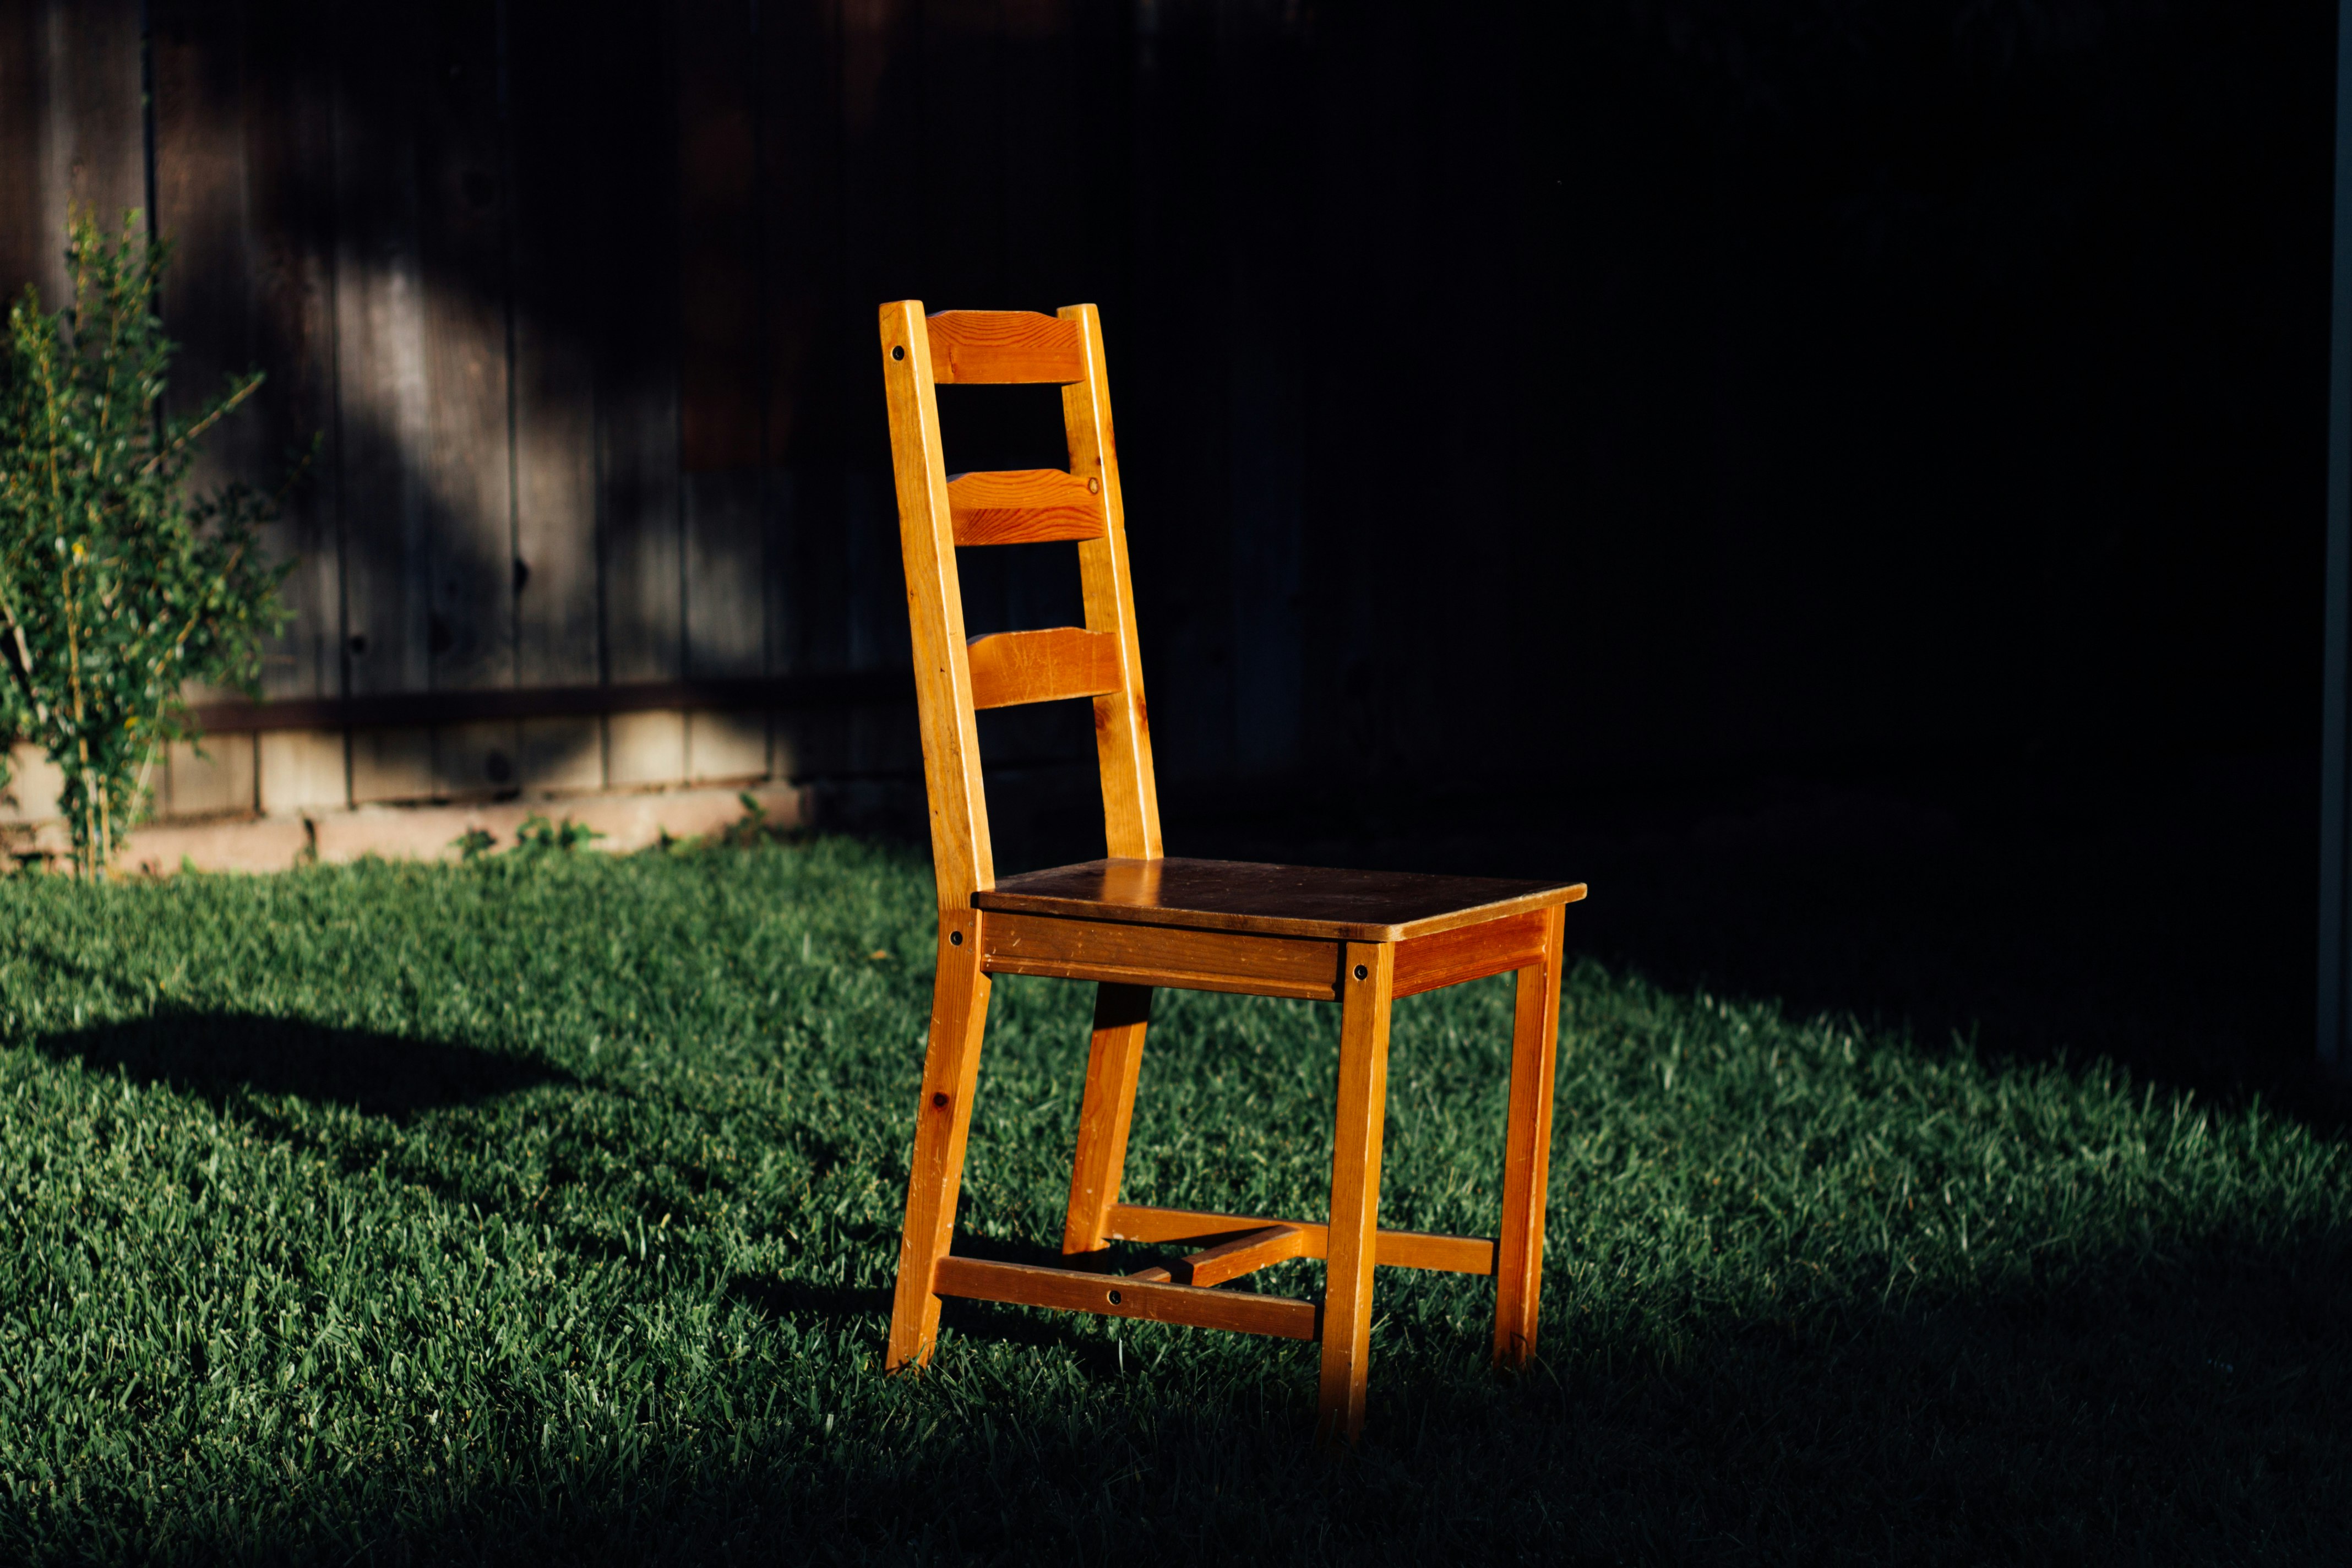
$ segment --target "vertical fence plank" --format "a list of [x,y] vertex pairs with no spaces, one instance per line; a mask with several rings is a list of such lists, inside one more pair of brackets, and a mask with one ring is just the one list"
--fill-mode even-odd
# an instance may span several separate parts
[[1316,185],[1304,156],[1314,98],[1298,13],[1264,5],[1230,9],[1221,27],[1219,77],[1223,115],[1217,181],[1223,204],[1223,304],[1230,323],[1223,406],[1229,430],[1226,510],[1232,533],[1230,576],[1232,768],[1242,775],[1279,775],[1297,763],[1304,644],[1301,616],[1306,331],[1323,313],[1297,308],[1310,292],[1305,255]]
[[1227,266],[1219,237],[1223,216],[1213,175],[1223,134],[1216,6],[1175,0],[1138,16],[1132,313],[1124,334],[1106,320],[1107,350],[1118,425],[1144,664],[1161,784],[1223,776],[1230,763],[1231,530],[1220,525],[1230,504],[1230,421],[1223,416],[1228,381],[1226,300],[1219,280]]
[[2317,1057],[2324,1071],[2340,1079],[2352,1075],[2352,864],[2347,864],[2347,844],[2352,844],[2352,0],[2344,0],[2339,8],[2336,143],[2333,280],[2325,531],[2322,753],[2316,1028]]
[[[431,27],[417,176],[420,254],[426,285],[424,317],[429,439],[424,458],[428,586],[427,633],[431,686],[438,691],[511,686],[515,679],[513,510],[508,311],[509,184],[503,142],[499,10],[457,0],[443,0],[411,24]],[[433,734],[436,795],[479,795],[515,787],[516,731],[511,721],[437,727]]]
[[146,208],[141,4],[136,0],[47,0],[41,16],[41,205],[38,283],[53,309],[65,302],[64,236],[69,213],[90,212],[110,237],[119,231],[127,210]]
[[[1591,372],[1562,379],[1553,367],[1590,358],[1569,348],[1573,317],[1592,298],[1583,277],[1559,261],[1580,253],[1593,266],[1601,253],[1586,241],[1566,192],[1590,189],[1584,171],[1560,159],[1559,149],[1574,144],[1585,159],[1615,157],[1597,138],[1570,133],[1568,115],[1595,112],[1590,95],[1564,80],[1554,61],[1589,52],[1572,47],[1563,36],[1580,19],[1571,10],[1518,8],[1501,18],[1514,66],[1496,93],[1477,62],[1453,59],[1449,70],[1454,101],[1484,100],[1486,116],[1444,115],[1455,148],[1505,148],[1485,176],[1487,188],[1454,192],[1455,203],[1486,207],[1494,241],[1464,248],[1485,274],[1456,288],[1515,302],[1525,340],[1539,351],[1498,354],[1496,336],[1482,328],[1458,330],[1454,347],[1460,377],[1503,372],[1492,395],[1511,416],[1498,426],[1482,426],[1462,460],[1484,463],[1500,438],[1505,500],[1521,519],[1591,517],[1597,510],[1588,496],[1570,500],[1559,482],[1569,459],[1560,432],[1578,428],[1606,440],[1584,409],[1630,406],[1615,377]],[[1512,668],[1575,670],[1579,685],[1622,647],[1608,620],[1583,616],[1574,634],[1565,635],[1556,612],[1564,590],[1595,597],[1603,578],[1582,571],[1579,554],[1589,527],[1523,525],[1512,531],[1506,554],[1482,579],[1507,585],[1496,606],[1512,637],[1505,657]],[[1550,725],[1523,723],[1525,695],[1493,684],[1479,747],[1495,771],[1556,772],[1562,739],[1588,728],[1565,715]],[[1783,557],[1785,568],[1812,575],[1813,569],[1758,535],[1752,544]],[[1776,616],[1792,612],[1787,595],[1776,587],[1755,596]]]
[[[335,131],[336,247],[334,266],[340,461],[339,483],[348,690],[355,696],[428,689],[430,683],[426,450],[433,434],[425,351],[425,277],[418,243],[417,135],[428,54],[411,18],[385,8],[352,6],[338,12]],[[351,787],[353,803],[428,797],[435,786],[431,735],[424,730],[383,729],[355,731],[351,741]]]
[[[510,0],[509,57],[512,181],[515,416],[517,680],[521,686],[594,684],[600,674],[595,510],[595,266],[600,237],[595,213],[609,195],[595,157],[580,145],[580,133],[604,110],[593,50],[573,6],[551,0]],[[602,727],[593,717],[526,719],[520,727],[519,783],[530,789],[593,790],[604,783]]]
[[[612,190],[632,195],[604,205],[604,292],[599,303],[598,439],[601,465],[605,673],[614,682],[677,679],[682,672],[683,638],[678,435],[678,264],[676,238],[678,163],[675,16],[614,4],[599,26],[598,79],[607,88],[604,111],[583,142],[593,148]],[[607,721],[607,781],[615,787],[670,783],[686,774],[685,728],[682,714],[617,714]]]
[[37,279],[55,242],[46,231],[42,188],[44,100],[46,88],[44,6],[16,1],[0,7],[0,311],[14,304],[26,284]]
[[[36,4],[0,5],[0,314],[17,301],[25,288],[46,276],[47,252],[58,243],[47,232],[42,175],[45,165],[46,8]],[[12,776],[5,796],[0,796],[0,825],[19,829],[51,812],[44,804],[55,801],[56,784],[43,790],[30,770],[42,760],[37,750],[20,742],[8,750]]]
[[[744,0],[695,0],[682,7],[679,74],[681,366],[686,664],[689,678],[753,675],[765,666],[765,556],[761,509],[761,447],[764,396],[758,260],[758,140],[755,12]],[[768,769],[764,715],[697,713],[689,720],[689,773],[697,778],[758,776]]]
[[[165,407],[174,416],[188,417],[231,376],[253,368],[254,329],[245,152],[246,83],[242,5],[204,5],[190,0],[154,0],[151,32],[156,227],[171,241],[174,254],[159,305],[165,328],[178,346]],[[216,426],[206,436],[205,454],[190,474],[193,484],[207,489],[233,477],[266,485],[259,425],[247,408]]]
[[[306,0],[247,0],[244,68],[247,204],[251,229],[253,356],[270,376],[257,395],[262,459],[273,468],[317,447],[304,478],[286,491],[266,541],[273,559],[295,563],[282,590],[293,617],[268,653],[262,683],[268,697],[319,698],[343,694],[345,649],[341,584],[334,321],[335,185],[332,36],[326,14]],[[257,802],[268,813],[348,805],[346,736],[330,730],[268,733],[256,736]]]
[[1001,240],[1005,288],[1023,300],[1048,310],[1074,302],[1105,303],[1106,258],[1117,258],[1123,237],[1102,234],[1103,176],[1118,173],[1097,161],[1123,141],[1120,125],[1103,122],[1102,61],[1083,56],[1068,0],[1007,0],[996,62],[1001,170],[996,180],[1003,214]]
[[[842,0],[841,17],[843,271],[847,316],[862,322],[880,302],[919,296],[937,309],[956,302],[940,297],[925,272],[922,149],[946,129],[925,118],[919,89],[920,16],[913,6],[888,0]],[[904,666],[911,658],[900,568],[881,377],[870,329],[845,331],[833,375],[845,404],[838,521],[842,552],[837,583],[843,602],[838,632],[845,665],[857,669]],[[851,714],[847,772],[869,776],[901,774],[919,755],[919,733],[908,712],[858,710]]]
[[[27,285],[46,283],[54,266],[48,256],[63,240],[48,232],[43,174],[46,167],[47,6],[32,4],[0,5],[0,313],[16,303]],[[34,770],[45,762],[37,749],[19,742],[7,752],[11,776],[5,796],[0,796],[0,825],[23,832],[32,822],[53,814],[58,784],[38,779]],[[54,294],[44,304],[54,308]]]
[[[1527,13],[1492,5],[1444,19],[1412,13],[1344,61],[1328,59],[1318,79],[1328,101],[1361,103],[1400,83],[1395,110],[1371,136],[1334,136],[1335,113],[1317,112],[1308,147],[1321,205],[1297,252],[1326,269],[1339,258],[1340,237],[1373,233],[1400,218],[1412,241],[1383,252],[1380,266],[1353,269],[1347,298],[1357,310],[1413,300],[1414,330],[1399,337],[1395,359],[1379,363],[1361,343],[1316,341],[1316,360],[1328,373],[1319,401],[1326,415],[1309,459],[1332,481],[1321,487],[1318,543],[1328,546],[1348,531],[1351,504],[1381,509],[1375,515],[1454,518],[1459,504],[1435,476],[1473,467],[1491,474],[1502,517],[1539,517],[1548,502],[1526,488],[1529,459],[1553,435],[1528,411],[1549,408],[1538,319],[1531,311],[1517,330],[1528,351],[1511,351],[1477,310],[1439,309],[1446,301],[1524,300],[1516,273],[1517,78],[1446,47],[1449,27],[1473,27],[1501,41],[1524,35]],[[1556,658],[1557,636],[1541,586],[1558,586],[1528,560],[1528,535],[1566,531],[1517,526],[1436,554],[1412,587],[1362,566],[1345,577],[1349,628],[1338,646],[1352,646],[1378,673],[1379,705],[1359,700],[1348,716],[1375,763],[1425,786],[1444,787],[1462,756],[1504,757],[1545,727],[1517,721],[1525,694],[1478,675],[1522,637],[1526,668],[1542,668]],[[1437,460],[1402,482],[1373,489],[1366,470],[1402,439],[1415,440]],[[1400,668],[1390,630],[1400,614],[1419,615],[1428,654]],[[1427,390],[1412,400],[1374,397],[1364,376],[1379,363]],[[1484,384],[1488,396],[1472,400],[1453,389]],[[1528,50],[1505,44],[1503,58],[1524,59]],[[1558,292],[1548,278],[1533,292]]]
[[[149,7],[155,226],[173,246],[173,258],[158,306],[166,329],[178,344],[165,410],[174,417],[192,417],[229,377],[256,366],[243,111],[246,97],[243,6],[200,6],[188,0],[159,0]],[[235,735],[173,746],[154,778],[155,806],[176,817],[253,809],[254,738]],[[188,480],[200,492],[237,479],[267,492],[276,486],[267,468],[267,425],[250,404],[210,431]],[[227,693],[191,687],[191,702],[218,700]]]
[[[847,421],[866,410],[852,407],[838,375],[846,360],[845,327],[865,318],[843,290],[840,267],[842,123],[840,31],[831,0],[785,0],[761,5],[759,79],[762,318],[768,382],[761,501],[768,550],[766,665],[772,675],[845,668],[846,557],[839,527],[843,443]],[[788,778],[846,771],[849,714],[838,709],[772,715],[771,770]]]

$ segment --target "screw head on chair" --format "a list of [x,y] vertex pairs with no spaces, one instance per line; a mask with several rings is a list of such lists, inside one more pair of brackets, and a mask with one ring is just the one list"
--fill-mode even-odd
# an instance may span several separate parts
[[963,940],[963,934],[959,931],[950,932],[950,942],[951,946],[961,946]]
[[1368,966],[1360,963],[1353,967],[1353,977],[1360,982],[1368,978]]

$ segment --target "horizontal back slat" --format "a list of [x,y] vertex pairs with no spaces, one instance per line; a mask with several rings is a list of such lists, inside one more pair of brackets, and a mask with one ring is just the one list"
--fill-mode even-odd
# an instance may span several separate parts
[[1091,632],[1074,626],[1040,630],[995,634],[971,640],[968,647],[973,708],[982,709],[1111,693],[1121,689],[1118,641],[1110,634]]
[[1025,311],[949,310],[927,317],[934,379],[937,384],[1076,383],[1086,379],[1085,361],[1077,323],[1069,320]]
[[1105,536],[1107,524],[1098,484],[1058,469],[972,472],[951,479],[948,487],[956,544],[963,546],[1099,539]]

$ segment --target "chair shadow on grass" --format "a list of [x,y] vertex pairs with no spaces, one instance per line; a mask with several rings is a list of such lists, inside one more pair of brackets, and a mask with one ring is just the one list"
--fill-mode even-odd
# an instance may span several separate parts
[[415,1113],[471,1104],[539,1086],[576,1082],[572,1074],[535,1058],[507,1056],[461,1043],[404,1037],[266,1015],[207,1012],[171,1014],[42,1035],[34,1043],[42,1054],[60,1062],[79,1059],[89,1071],[121,1072],[135,1082],[162,1085],[219,1105],[244,1093],[289,1094],[315,1103],[345,1105],[365,1115],[403,1118]]
[[885,1289],[824,1285],[740,1273],[730,1277],[724,1292],[728,1299],[778,1319],[815,1318],[837,1321],[843,1323],[887,1323],[891,1306],[891,1293]]
[[[1058,1352],[1074,1358],[1092,1378],[1130,1375],[1115,1342],[1099,1331],[1096,1321],[1080,1314],[1045,1312],[972,1299],[943,1298],[940,1328],[963,1339]],[[877,1347],[887,1335],[894,1305],[892,1289],[834,1286],[739,1273],[726,1286],[727,1298],[779,1319],[815,1319],[871,1332]],[[1083,1267],[1051,1246],[1022,1240],[973,1235],[960,1228],[952,1247],[957,1256],[1049,1268]],[[1118,1244],[1103,1262],[1106,1271],[1120,1271],[1169,1256],[1178,1249]],[[896,1250],[898,1238],[896,1232],[867,1237],[870,1245]],[[1252,1289],[1246,1282],[1231,1288],[1245,1294]]]
[[[1091,1321],[1073,1314],[1044,1313],[961,1297],[943,1299],[940,1327],[964,1338],[1063,1352],[1077,1359],[1091,1376],[1115,1375],[1122,1367],[1114,1346],[1094,1329]],[[878,1348],[887,1335],[893,1308],[893,1290],[887,1286],[873,1288],[838,1287],[739,1272],[729,1280],[725,1292],[729,1299],[781,1320],[816,1319],[871,1333]],[[1038,1244],[971,1236],[959,1230],[953,1249],[958,1255],[1045,1267],[1070,1267],[1070,1260],[1056,1249]],[[896,1231],[866,1237],[866,1244],[896,1253],[898,1238]]]

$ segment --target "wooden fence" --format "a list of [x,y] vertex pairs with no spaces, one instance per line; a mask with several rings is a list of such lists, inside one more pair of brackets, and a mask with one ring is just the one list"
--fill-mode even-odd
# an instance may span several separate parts
[[[1534,66],[1490,17],[1401,13],[1351,34],[1290,0],[684,0],[671,6],[525,0],[392,6],[340,0],[0,0],[0,281],[30,279],[56,301],[68,210],[143,208],[178,249],[163,315],[183,347],[173,395],[191,399],[249,364],[268,372],[260,409],[224,429],[213,473],[273,477],[287,452],[323,434],[325,461],[276,531],[296,619],[271,658],[261,710],[208,705],[207,757],[174,753],[158,799],[172,816],[789,778],[848,801],[919,785],[873,310],[907,295],[943,307],[1102,306],[1119,408],[1162,781],[1176,791],[1283,775],[1317,747],[1375,760],[1429,723],[1433,763],[1472,724],[1508,746],[1510,694],[1480,673],[1552,636],[1522,612],[1544,597],[1529,574],[1492,573],[1545,519],[1520,485],[1541,454],[1512,389],[1544,380],[1546,305],[1522,300],[1502,357],[1478,310],[1524,290],[1553,197],[1537,140],[1514,131]],[[1416,564],[1409,601],[1437,616],[1435,648],[1401,657],[1372,584],[1394,574],[1380,539],[1417,540],[1467,463],[1480,469],[1492,537]],[[1052,545],[980,553],[964,579],[972,632],[1076,618],[1076,575]],[[1060,465],[1054,399],[950,391],[944,417],[958,468]],[[1081,715],[1028,710],[983,725],[991,757],[1048,782],[1037,811],[1082,796],[1092,748]],[[1319,445],[1328,558],[1310,561],[1307,467]],[[1307,412],[1316,376],[1342,396],[1319,439]],[[1440,71],[1413,50],[1450,39]]]
[[[163,310],[181,350],[173,396],[192,400],[249,364],[269,373],[260,408],[223,428],[207,476],[268,479],[316,433],[325,459],[275,531],[296,619],[269,659],[265,706],[208,702],[206,756],[175,752],[158,794],[172,816],[782,776],[837,781],[917,776],[871,308],[893,295],[982,307],[1102,300],[1118,331],[1138,279],[1190,258],[1144,262],[1130,187],[1138,149],[1137,90],[1156,41],[1154,13],[1058,5],[439,4],[436,5],[10,0],[0,7],[0,279],[62,297],[61,237],[69,209],[143,210],[177,247]],[[1226,466],[1252,473],[1253,563],[1233,606],[1272,667],[1242,672],[1254,703],[1297,706],[1297,351],[1283,331],[1296,307],[1237,250],[1210,300],[1251,302],[1196,342],[1255,356],[1176,383],[1234,378],[1252,416]],[[1266,6],[1192,23],[1195,76],[1278,68],[1297,19]],[[975,630],[1059,605],[1058,563],[986,562],[971,573]],[[1026,406],[972,413],[971,447],[1028,454],[1053,426]],[[1016,760],[1083,759],[1086,739],[1050,720],[999,734]],[[1279,711],[1244,724],[1270,764],[1292,743]],[[1167,114],[1143,138],[1185,133]]]
[[[180,250],[165,308],[186,397],[251,364],[270,374],[261,409],[224,432],[215,472],[270,476],[287,449],[324,433],[326,462],[278,530],[298,619],[271,660],[264,712],[216,716],[211,762],[174,756],[163,801],[176,815],[788,778],[853,802],[918,779],[874,316],[878,301],[1042,309],[1091,300],[1106,321],[1160,773],[1175,816],[1304,776],[1312,804],[1517,789],[1540,818],[1565,786],[1927,760],[2298,743],[2316,699],[2303,547],[2279,520],[2317,515],[2308,392],[2324,273],[2325,8],[2110,6],[2104,34],[2020,32],[1963,0],[1885,9],[1269,0],[0,0],[0,285],[32,278],[54,300],[68,207],[146,208]],[[1063,461],[1053,398],[950,387],[942,412],[955,468],[1045,467]],[[972,552],[964,581],[974,634],[1075,616],[1066,545]],[[991,757],[1081,800],[1090,749],[1082,715],[1020,710],[982,725]]]

